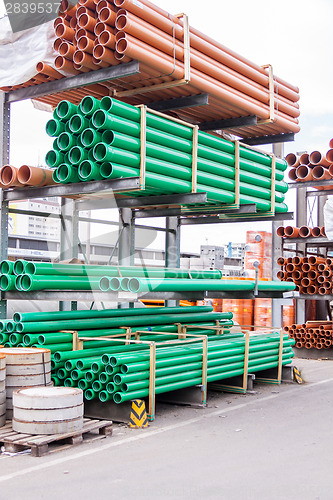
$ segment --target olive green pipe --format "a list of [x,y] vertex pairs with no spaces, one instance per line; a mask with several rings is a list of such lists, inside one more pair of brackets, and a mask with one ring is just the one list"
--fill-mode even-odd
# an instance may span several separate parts
[[45,290],[57,289],[62,290],[99,290],[99,279],[94,277],[91,278],[85,277],[51,276],[47,277],[36,275],[23,274],[21,282],[22,291]]
[[[192,182],[177,178],[169,177],[148,171],[147,170],[146,175],[147,188],[151,187],[162,192],[176,193],[186,193],[191,192],[192,186]],[[104,162],[101,167],[101,175],[106,179],[111,179],[125,177],[135,177],[139,176],[139,169],[131,167],[108,162]],[[235,192],[197,183],[197,192],[206,193],[208,200],[217,202],[230,204],[235,202]],[[252,196],[246,195],[240,193],[240,203],[256,203],[258,210],[265,211],[270,210],[271,206],[270,201]],[[276,212],[283,212],[289,210],[285,203],[276,202],[275,206]]]
[[0,263],[0,273],[3,274],[13,274],[14,270],[14,262],[12,261],[6,260],[2,260]]
[[[126,103],[118,101],[107,96],[101,100],[101,109],[107,112],[109,116],[112,114],[130,121],[139,123],[141,119],[141,111],[136,107]],[[147,112],[147,126],[184,138],[191,141],[193,136],[193,129],[170,120]],[[198,136],[199,144],[219,149],[234,156],[235,152],[235,146],[232,141],[228,141],[222,138],[218,138],[207,133],[199,131]],[[240,145],[240,156],[246,159],[260,163],[268,166],[272,165],[270,156],[253,150]],[[287,167],[286,161],[281,159],[277,158],[277,168],[284,171]],[[127,133],[126,128],[124,133]]]
[[[210,313],[192,313],[189,317],[189,313],[184,312],[183,314],[179,313],[164,314],[160,316],[146,314],[136,317],[130,317],[126,318],[126,326],[130,327],[133,326],[167,324],[188,321],[194,322],[213,321],[225,319],[223,313],[214,312]],[[73,328],[73,320],[62,320],[64,321],[32,322],[22,322],[18,323],[16,328],[19,333],[44,332],[46,327],[48,332],[63,330],[69,330]],[[96,330],[106,328],[112,328],[124,326],[124,317],[100,318],[97,322],[96,318],[80,319],[75,320],[75,330],[83,330],[88,328],[92,328]],[[210,282],[213,280],[206,280]]]

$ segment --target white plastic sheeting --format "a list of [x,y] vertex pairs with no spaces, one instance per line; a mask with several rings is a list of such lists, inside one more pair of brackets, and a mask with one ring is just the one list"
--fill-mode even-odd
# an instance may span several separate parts
[[0,87],[17,85],[25,82],[36,75],[36,64],[41,61],[53,66],[54,59],[58,54],[54,51],[53,44],[56,37],[52,21],[30,29],[16,33],[12,32],[9,21],[7,16],[0,19]]

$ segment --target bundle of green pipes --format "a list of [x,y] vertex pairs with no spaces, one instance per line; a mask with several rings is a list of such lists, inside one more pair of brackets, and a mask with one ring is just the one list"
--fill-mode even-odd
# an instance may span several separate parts
[[[101,266],[74,264],[61,264],[34,262],[19,260],[13,262],[5,260],[0,263],[0,290],[5,291],[15,290],[26,292],[37,290],[90,290],[111,291],[115,292],[120,290],[134,293],[177,291],[253,291],[255,287],[254,281],[248,280],[230,280],[222,279],[222,274],[220,270],[191,270],[190,273],[184,269]],[[258,291],[284,292],[295,290],[295,283],[275,281],[258,281]]]
[[[150,354],[148,341],[155,341],[158,345],[156,353],[156,394],[200,384],[202,379],[203,349],[201,340],[193,344],[186,343],[175,335],[178,331],[178,325],[192,324],[194,328],[189,329],[192,336],[207,336],[208,344],[207,381],[212,382],[244,374],[245,342],[243,333],[231,333],[232,313],[214,313],[211,306],[192,307],[102,310],[26,313],[15,313],[11,321],[7,320],[0,323],[0,328],[9,332],[1,332],[0,336],[1,342],[5,341],[5,345],[23,345],[50,348],[52,353],[52,377],[54,384],[80,388],[84,390],[86,400],[98,399],[103,402],[112,400],[117,403],[149,395]],[[254,335],[250,337],[248,369],[253,373],[278,366],[279,358],[280,334],[275,332],[265,335]],[[84,342],[83,350],[72,351],[72,334],[59,331],[64,328],[74,328],[79,331],[79,336],[92,338],[124,334],[123,326],[131,327],[132,333],[140,330],[140,339],[143,343],[126,344],[122,342],[97,340]],[[283,335],[282,365],[290,364],[293,356],[292,347],[294,340]],[[216,326],[223,326],[223,334],[217,335],[215,330]],[[176,343],[171,344],[166,342],[176,339]],[[20,333],[8,333],[17,329]]]
[[55,169],[53,178],[56,182],[64,183],[140,176],[141,158],[143,136],[145,132],[145,185],[143,191],[130,193],[134,195],[154,195],[199,192],[206,192],[208,203],[219,204],[232,204],[236,202],[236,165],[239,159],[239,204],[255,204],[258,211],[269,211],[273,209],[271,201],[275,198],[275,212],[286,212],[288,208],[284,201],[288,186],[283,179],[287,164],[285,160],[276,158],[272,169],[272,156],[240,144],[239,151],[234,142],[199,131],[196,144],[192,127],[176,121],[165,115],[157,115],[147,110],[145,126],[141,127],[141,109],[106,96],[100,101],[91,96],[85,96],[78,107],[68,101],[61,101],[55,109],[53,119],[47,123],[46,130],[49,136],[54,137],[53,149],[46,154],[46,162],[49,167]]

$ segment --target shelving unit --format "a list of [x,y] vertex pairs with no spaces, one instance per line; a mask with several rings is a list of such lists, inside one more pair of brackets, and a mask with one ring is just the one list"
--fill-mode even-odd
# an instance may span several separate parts
[[[165,232],[166,255],[165,262],[166,267],[180,267],[180,236],[181,226],[191,224],[232,223],[248,221],[273,221],[273,226],[282,220],[294,218],[292,213],[272,214],[254,214],[254,205],[243,205],[235,209],[207,206],[202,210],[207,201],[207,193],[201,193],[170,195],[155,197],[149,196],[120,198],[123,191],[136,191],[140,185],[140,177],[131,178],[23,189],[0,190],[0,259],[6,259],[8,255],[8,216],[10,202],[35,198],[61,197],[61,244],[60,261],[78,256],[78,226],[80,219],[89,223],[89,219],[80,217],[80,211],[115,208],[119,210],[118,265],[133,265],[135,242],[136,219],[151,217],[166,217],[166,227],[157,229]],[[10,107],[11,103],[66,91],[80,87],[85,87],[89,96],[89,85],[104,82],[139,73],[139,62],[133,62],[72,77],[0,94],[0,140],[2,165],[9,163],[10,133]],[[110,300],[119,302],[119,306],[140,299],[137,295],[125,293],[77,292],[41,292],[23,293],[11,292],[1,293],[0,308],[1,317],[6,316],[6,300],[59,300],[61,309],[76,308],[77,301],[105,301]],[[173,305],[179,299],[200,300],[207,298],[255,298],[254,294],[198,292],[192,293],[154,293],[143,294],[146,299],[165,298],[168,305]],[[207,96],[199,95],[152,103],[151,108],[165,111],[182,107],[203,105],[207,100]],[[283,144],[277,141],[293,139],[289,133],[278,137],[273,136],[269,139],[258,138],[259,143],[273,143],[274,155],[283,157]],[[224,124],[220,121],[210,125],[211,129],[234,127],[236,123]],[[271,293],[262,292],[256,297],[272,297]],[[33,213],[25,210],[16,210],[16,213],[28,215]],[[279,322],[274,320],[274,326],[279,326]],[[43,216],[54,215],[43,212]],[[278,293],[272,296],[282,298]],[[243,121],[238,118],[240,127]],[[251,117],[244,117],[247,121]]]
[[[328,194],[333,194],[333,180],[325,180],[323,181],[293,182],[288,184],[290,189],[296,189],[296,226],[299,227],[303,225],[314,225],[313,214],[315,204],[317,211],[317,219],[315,224],[319,226],[324,226],[323,209]],[[280,238],[281,242],[281,256],[283,251],[288,251],[285,245],[292,244],[296,244],[296,252],[305,255],[308,248],[325,249],[325,256],[329,249],[333,249],[333,241],[329,241],[326,237],[321,237],[315,238],[311,237],[309,238]],[[300,324],[305,322],[305,314],[306,300],[315,300],[323,302],[323,306],[319,313],[326,314],[325,302],[333,300],[333,295],[303,295],[298,292],[285,294],[290,298],[296,299],[296,323]],[[310,201],[313,198],[317,199],[311,207]],[[317,189],[309,190],[309,188],[321,188],[322,186],[326,189]]]

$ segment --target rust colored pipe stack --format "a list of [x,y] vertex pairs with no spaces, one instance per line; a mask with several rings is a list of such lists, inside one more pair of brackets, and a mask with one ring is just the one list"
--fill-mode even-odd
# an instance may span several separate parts
[[333,323],[330,321],[308,321],[304,324],[294,324],[284,327],[284,331],[288,333],[289,337],[295,339],[295,347],[300,348],[304,347],[308,349],[312,348],[323,349],[327,349],[332,347],[333,337]]
[[[305,153],[299,156],[298,156],[293,153],[289,153],[285,158],[290,169],[288,175],[290,180],[298,182],[315,181],[321,181],[333,179],[333,139],[331,139],[329,143],[329,148],[325,155],[316,150],[309,153]],[[325,189],[325,187],[321,187],[321,189]],[[330,187],[326,187],[326,189],[330,189]]]
[[52,176],[53,174],[53,170],[39,167],[32,167],[27,165],[23,165],[19,168],[9,165],[4,165],[0,170],[0,185],[3,189],[7,189],[11,187],[19,187],[30,186],[39,187],[49,185],[54,185],[55,183]]
[[277,261],[281,268],[281,270],[277,273],[277,277],[282,281],[290,281],[295,283],[296,287],[296,291],[298,291],[302,294],[307,294],[312,295],[316,294],[325,295],[332,293],[332,284],[333,268],[332,259],[314,256],[304,257],[297,257],[285,259],[281,256]]
[[291,226],[280,226],[277,230],[277,235],[281,237],[288,238],[295,238],[300,237],[304,238],[313,237],[318,237],[320,236],[325,237],[326,235],[325,231],[325,227],[320,227],[316,226],[312,228],[306,226],[302,226],[299,228]]

